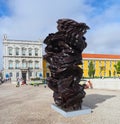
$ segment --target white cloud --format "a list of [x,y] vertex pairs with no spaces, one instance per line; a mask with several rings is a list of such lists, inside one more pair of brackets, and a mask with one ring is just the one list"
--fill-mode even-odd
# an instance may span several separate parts
[[110,6],[103,11],[102,14],[98,14],[93,18],[88,18],[89,23],[91,26],[90,25],[91,30],[89,32],[88,30],[87,37],[88,46],[85,51],[85,52],[92,51],[93,53],[97,53],[114,54],[120,54],[119,45],[120,47],[120,38],[119,34],[120,30],[120,15],[119,11],[120,7],[116,4],[114,4]]
[[[81,1],[77,0],[71,2],[68,0],[60,0],[62,1],[52,0],[53,1],[45,0],[9,0],[9,4],[12,12],[13,13],[11,17],[7,17],[3,20],[2,25],[0,22],[2,32],[9,34],[7,35],[13,38],[26,39],[34,39],[41,38],[45,37],[48,33],[56,31],[56,21],[60,18],[73,18],[73,20],[76,16],[76,18],[80,17],[80,20],[78,21],[84,20],[86,19],[84,14],[83,13],[87,6],[83,4],[82,0]],[[76,14],[77,12],[77,16]],[[7,25],[6,23],[7,21]],[[3,29],[4,27],[4,31]]]
[[95,53],[99,53],[114,54],[120,54],[119,45],[120,45],[119,40],[120,42],[120,38],[119,34],[120,30],[118,27],[120,27],[120,23],[109,23],[111,24],[106,24],[101,27],[98,28],[88,35],[87,38],[88,47],[85,49],[89,51],[90,50],[94,51]]
[[[116,4],[111,5],[102,12],[92,17],[90,16],[95,14],[94,13],[98,9],[100,8],[95,9],[92,6],[85,4],[84,0],[59,0],[61,1],[55,0],[51,0],[53,1],[47,0],[8,0],[8,3],[12,13],[11,16],[7,17],[0,17],[0,34],[1,38],[0,42],[0,46],[1,48],[2,40],[2,36],[5,32],[6,33],[10,39],[22,39],[33,40],[44,39],[49,33],[53,33],[57,31],[56,26],[57,26],[56,21],[60,18],[70,18],[75,20],[79,22],[83,22],[87,23],[90,27],[91,29],[87,32],[86,36],[88,45],[84,52],[101,53],[109,53],[109,54],[113,53],[118,54],[120,53],[118,48],[120,45],[120,43],[118,43],[119,39],[120,25],[120,16],[119,11],[120,7]],[[0,56],[2,57],[2,53]]]

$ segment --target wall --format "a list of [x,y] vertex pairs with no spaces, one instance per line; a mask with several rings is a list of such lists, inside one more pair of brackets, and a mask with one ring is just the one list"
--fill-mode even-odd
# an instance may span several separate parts
[[92,82],[94,90],[95,89],[102,89],[115,90],[120,90],[120,79],[118,78],[114,79],[90,79],[91,83]]

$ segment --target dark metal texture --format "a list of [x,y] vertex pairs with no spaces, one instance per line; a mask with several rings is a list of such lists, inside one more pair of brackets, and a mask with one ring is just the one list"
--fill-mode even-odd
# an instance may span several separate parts
[[82,51],[86,48],[87,44],[85,41],[87,39],[83,36],[89,28],[85,23],[79,23],[73,20],[69,19],[60,19],[57,21],[58,27],[57,25],[58,32],[49,34],[44,41],[45,44],[47,45],[45,49],[46,55],[44,55],[44,59],[50,64],[49,67],[51,73],[51,77],[48,77],[47,80],[48,85],[53,91],[53,97],[56,104],[67,111],[81,109],[82,100],[85,96],[85,94],[84,87],[81,85],[79,83],[82,77],[83,71],[78,65],[81,65],[82,63]]

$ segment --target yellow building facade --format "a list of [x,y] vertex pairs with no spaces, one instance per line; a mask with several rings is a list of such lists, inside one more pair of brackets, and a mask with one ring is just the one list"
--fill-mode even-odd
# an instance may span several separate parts
[[[116,71],[114,67],[115,63],[116,65],[119,60],[120,62],[120,55],[104,54],[89,54],[84,53],[82,54],[83,60],[83,65],[80,65],[81,68],[83,68],[83,77],[87,78],[88,77],[89,77],[88,73],[89,69],[88,67],[90,62],[92,61],[93,65],[94,65],[95,71],[94,77],[116,77],[118,76]],[[48,64],[44,59],[43,61],[43,76],[44,78],[49,77],[50,73],[48,66]]]

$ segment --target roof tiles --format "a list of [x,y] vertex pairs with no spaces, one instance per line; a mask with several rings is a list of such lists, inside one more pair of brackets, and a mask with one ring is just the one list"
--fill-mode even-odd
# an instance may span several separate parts
[[104,59],[102,58],[109,59],[120,59],[120,55],[106,54],[95,54],[83,53],[82,56],[84,58],[99,58]]

